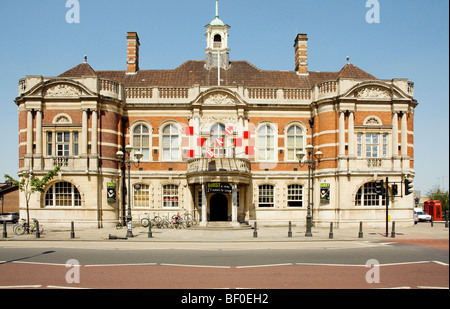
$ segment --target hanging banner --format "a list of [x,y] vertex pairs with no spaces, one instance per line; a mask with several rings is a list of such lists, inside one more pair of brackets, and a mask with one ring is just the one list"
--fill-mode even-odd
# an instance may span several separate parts
[[330,184],[325,183],[321,183],[323,184],[320,184],[320,201],[323,203],[329,203],[330,201]]
[[207,183],[207,193],[215,193],[232,194],[232,185],[228,183]]
[[108,203],[112,203],[116,202],[116,184],[114,183],[107,183],[107,201]]

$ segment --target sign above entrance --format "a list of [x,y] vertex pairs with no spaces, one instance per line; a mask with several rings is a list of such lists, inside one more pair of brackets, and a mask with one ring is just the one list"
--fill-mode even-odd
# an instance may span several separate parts
[[232,185],[228,183],[207,183],[207,193],[215,193],[232,194]]

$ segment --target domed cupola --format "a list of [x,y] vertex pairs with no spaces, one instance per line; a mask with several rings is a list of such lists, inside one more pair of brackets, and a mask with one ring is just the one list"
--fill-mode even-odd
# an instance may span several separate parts
[[211,23],[206,26],[207,30],[206,36],[207,38],[206,59],[206,69],[217,68],[220,66],[221,69],[228,69],[230,64],[229,61],[229,53],[230,49],[228,47],[228,31],[231,27],[227,25],[219,18],[219,11],[218,0],[216,0],[216,14],[215,19],[211,21]]

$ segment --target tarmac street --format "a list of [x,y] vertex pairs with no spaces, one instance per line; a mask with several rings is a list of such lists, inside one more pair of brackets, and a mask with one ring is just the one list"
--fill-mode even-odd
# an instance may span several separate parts
[[[122,288],[145,289],[201,289],[230,288],[268,289],[353,288],[363,289],[382,288],[449,288],[448,266],[449,262],[448,229],[442,224],[435,224],[432,228],[428,223],[397,231],[396,238],[385,238],[382,230],[366,230],[363,238],[358,238],[358,231],[348,230],[336,230],[333,239],[329,239],[327,230],[313,229],[313,238],[305,238],[303,230],[295,229],[292,238],[287,237],[287,228],[258,228],[258,238],[254,238],[252,229],[224,230],[154,230],[152,238],[148,238],[147,229],[133,228],[134,237],[126,240],[110,240],[108,235],[113,234],[123,237],[127,230],[100,229],[76,231],[76,238],[71,240],[68,231],[49,230],[38,239],[33,236],[13,236],[0,240],[0,288],[89,288],[112,289]],[[66,276],[69,271],[78,272],[80,283],[68,283]],[[366,275],[372,271],[377,271],[380,279],[378,283],[369,283]],[[368,266],[368,261],[376,261]]]

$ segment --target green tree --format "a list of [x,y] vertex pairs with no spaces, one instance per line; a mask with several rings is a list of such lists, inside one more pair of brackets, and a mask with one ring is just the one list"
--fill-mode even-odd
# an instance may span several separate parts
[[436,188],[431,189],[427,194],[430,200],[437,200],[441,201],[442,205],[442,208],[443,212],[449,210],[449,192],[442,192],[440,188],[438,187],[434,187]]
[[20,178],[19,180],[13,179],[9,174],[4,175],[5,179],[10,182],[19,187],[19,191],[24,192],[26,202],[27,222],[26,232],[29,233],[30,220],[29,209],[29,202],[33,194],[37,192],[43,193],[45,188],[49,181],[53,179],[57,174],[62,166],[56,166],[53,170],[49,171],[42,179],[36,177],[27,172],[23,172],[23,174],[19,176]]

